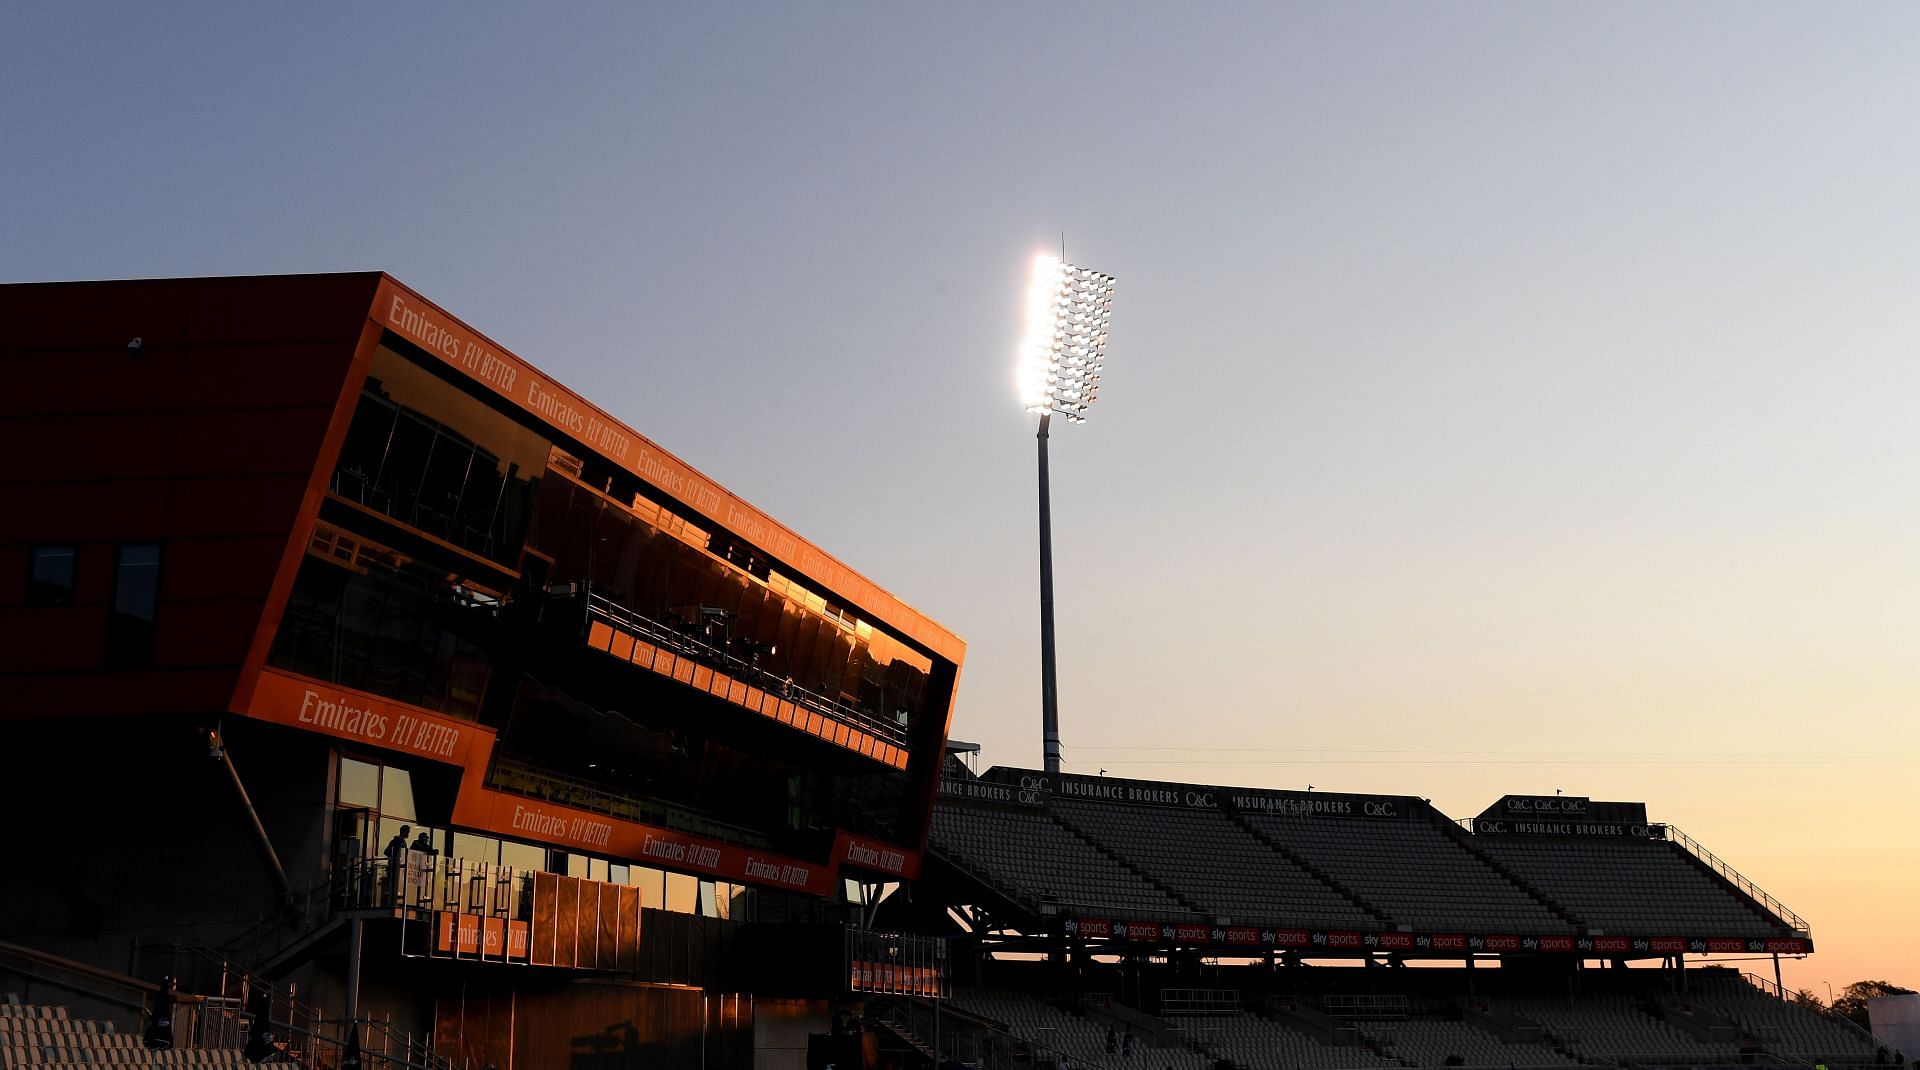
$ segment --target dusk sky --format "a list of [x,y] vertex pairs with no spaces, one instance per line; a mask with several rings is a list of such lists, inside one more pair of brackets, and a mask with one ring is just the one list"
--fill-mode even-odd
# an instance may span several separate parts
[[952,735],[984,744],[987,764],[1040,763],[1033,425],[1012,388],[1028,263],[1065,236],[1069,258],[1119,277],[1107,374],[1093,420],[1052,440],[1063,729],[1069,770],[1232,784],[1414,793],[1461,817],[1512,791],[1643,800],[1811,921],[1819,951],[1786,978],[1815,991],[1869,977],[1920,987],[1920,122],[1920,6],[1891,4],[621,5],[558,14],[477,7],[61,5],[14,4],[0,33],[0,273],[4,281],[385,269],[964,636],[970,645]]

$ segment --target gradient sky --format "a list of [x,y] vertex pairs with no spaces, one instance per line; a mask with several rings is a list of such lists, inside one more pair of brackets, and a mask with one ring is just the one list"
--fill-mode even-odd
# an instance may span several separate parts
[[0,279],[17,280],[387,269],[957,631],[971,644],[953,731],[1005,765],[1039,762],[1032,424],[1015,405],[1011,370],[1029,257],[1067,235],[1069,257],[1119,276],[1107,379],[1093,421],[1053,440],[1062,706],[1070,769],[1223,783],[1418,793],[1460,817],[1511,791],[1644,800],[1812,921],[1820,952],[1787,975],[1794,986],[1882,977],[1920,989],[1920,370],[1920,6],[1887,4],[873,4],[547,9],[17,4],[0,23]]

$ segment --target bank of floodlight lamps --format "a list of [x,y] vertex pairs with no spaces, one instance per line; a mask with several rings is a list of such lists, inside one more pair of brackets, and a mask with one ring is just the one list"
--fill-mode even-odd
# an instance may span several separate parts
[[1070,423],[1082,423],[1098,395],[1108,334],[1114,278],[1045,254],[1035,258],[1028,298],[1026,335],[1021,349],[1018,375],[1021,400],[1027,412],[1038,415],[1038,469],[1043,735],[1044,770],[1049,774],[1059,773],[1061,755],[1055,651],[1048,446],[1051,415],[1060,414]]

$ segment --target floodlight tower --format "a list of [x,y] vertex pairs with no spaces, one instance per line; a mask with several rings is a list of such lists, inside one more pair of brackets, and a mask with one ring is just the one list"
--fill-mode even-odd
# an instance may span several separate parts
[[1037,414],[1043,731],[1044,770],[1049,774],[1059,773],[1061,748],[1058,717],[1053,604],[1048,442],[1051,415],[1059,413],[1070,423],[1082,423],[1096,398],[1103,365],[1115,278],[1043,253],[1035,259],[1028,298],[1026,335],[1021,348],[1018,375],[1022,403],[1028,413]]

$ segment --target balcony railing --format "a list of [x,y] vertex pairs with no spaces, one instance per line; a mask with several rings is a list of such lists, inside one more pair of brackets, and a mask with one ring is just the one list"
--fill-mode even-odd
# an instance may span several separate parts
[[507,866],[410,850],[394,858],[380,856],[357,859],[337,871],[333,889],[333,905],[337,910],[406,909],[446,912],[519,921],[531,920],[531,873]]
[[910,742],[904,727],[885,717],[865,711],[793,683],[790,678],[768,672],[752,662],[694,636],[651,619],[598,594],[587,595],[588,618],[595,618],[675,654],[721,672],[750,686],[785,699],[795,705],[872,734],[905,749]]

